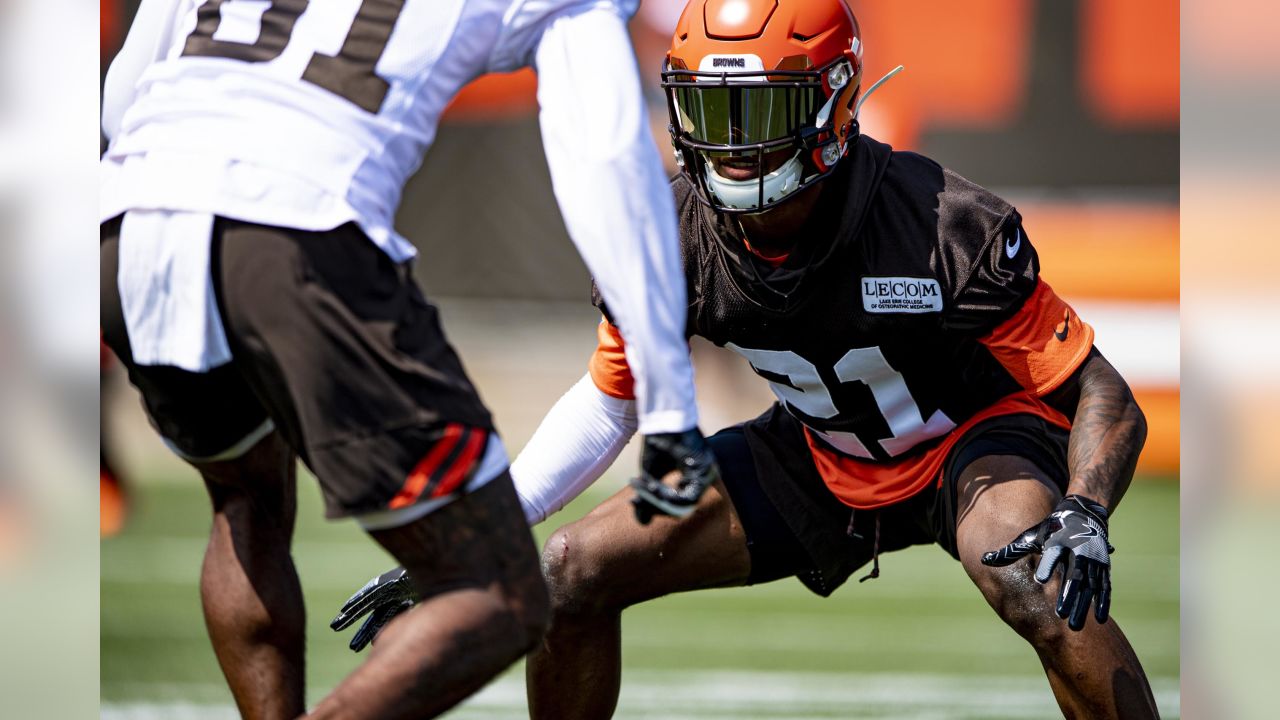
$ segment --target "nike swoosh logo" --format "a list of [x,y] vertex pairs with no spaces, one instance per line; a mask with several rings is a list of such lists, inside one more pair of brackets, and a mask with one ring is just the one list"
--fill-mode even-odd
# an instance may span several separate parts
[[1070,311],[1069,310],[1065,312],[1063,321],[1060,328],[1054,330],[1055,337],[1060,341],[1065,342],[1069,334]]
[[1070,539],[1089,538],[1098,537],[1099,533],[1097,529],[1089,526],[1086,531],[1070,536]]
[[1021,242],[1021,232],[1019,227],[1016,232],[1015,241],[1011,242],[1006,241],[1005,250],[1007,257],[1011,259],[1015,257],[1020,248]]

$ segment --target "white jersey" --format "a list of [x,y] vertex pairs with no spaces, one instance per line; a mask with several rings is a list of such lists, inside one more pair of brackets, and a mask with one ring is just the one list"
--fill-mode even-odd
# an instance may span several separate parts
[[[478,75],[534,65],[539,73],[540,122],[554,190],[568,230],[626,339],[627,362],[635,375],[641,433],[678,432],[696,425],[692,374],[684,333],[686,299],[671,194],[650,135],[639,80],[625,26],[638,0],[144,0],[124,48],[112,66],[104,94],[103,128],[111,141],[102,161],[100,216],[103,221],[127,212],[122,233],[120,289],[132,341],[148,347],[135,361],[202,371],[229,360],[207,275],[208,247],[172,239],[208,225],[211,215],[305,230],[326,230],[351,221],[397,262],[413,256],[415,247],[394,231],[393,221],[403,187],[435,137],[439,116],[460,88]],[[502,192],[500,177],[484,192]]]
[[320,231],[354,220],[372,240],[399,261],[413,255],[414,249],[391,226],[404,183],[418,167],[435,136],[440,113],[462,86],[485,72],[514,70],[529,64],[547,22],[579,7],[608,7],[628,17],[636,3],[567,0],[279,0],[269,4],[253,0],[175,0],[155,56],[132,88],[134,96],[104,157],[101,216],[105,220],[129,209],[156,208],[209,212],[243,220]]

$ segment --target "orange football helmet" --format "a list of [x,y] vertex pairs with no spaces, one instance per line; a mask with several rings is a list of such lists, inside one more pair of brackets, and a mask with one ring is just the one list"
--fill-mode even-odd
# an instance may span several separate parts
[[[728,213],[758,212],[773,206],[832,173],[858,134],[856,111],[862,80],[862,45],[857,21],[843,0],[691,0],[679,20],[661,77],[668,104],[671,134],[679,166],[694,181],[701,201]],[[756,163],[750,178],[728,177],[716,167],[726,160],[741,168]]]

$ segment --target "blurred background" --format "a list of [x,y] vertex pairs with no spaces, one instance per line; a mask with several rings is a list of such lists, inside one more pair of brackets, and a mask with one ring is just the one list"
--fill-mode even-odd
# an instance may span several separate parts
[[91,717],[97,711],[98,557],[92,523],[98,500],[88,483],[97,442],[97,331],[96,184],[99,32],[93,7],[82,0],[0,0],[0,638],[0,697],[5,697],[0,715],[19,717]]
[[[1179,442],[1182,377],[1219,379],[1224,360],[1242,369],[1256,360],[1213,350],[1218,338],[1245,339],[1249,323],[1206,314],[1200,328],[1209,349],[1190,351],[1182,373],[1179,348],[1179,5],[1165,0],[851,0],[865,43],[866,86],[900,63],[907,68],[863,107],[863,131],[896,147],[924,153],[1017,204],[1041,258],[1044,278],[1096,328],[1098,347],[1129,380],[1149,418],[1150,434],[1136,481],[1114,522],[1116,600],[1113,611],[1145,663],[1165,717],[1180,716],[1179,509],[1184,462]],[[625,674],[618,718],[825,717],[1034,718],[1054,715],[1054,704],[1033,652],[996,620],[953,560],[935,548],[916,548],[885,557],[880,581],[848,585],[824,601],[794,582],[669,598],[628,611],[624,624]],[[478,79],[450,107],[426,163],[404,194],[398,228],[421,248],[416,270],[514,453],[556,398],[585,372],[598,317],[589,302],[589,280],[559,220],[540,146],[532,71]],[[235,716],[204,632],[196,581],[210,512],[197,476],[167,453],[143,418],[133,390],[104,354],[102,368],[101,574],[101,696],[104,718]],[[304,478],[295,551],[308,600],[309,694],[317,699],[359,661],[326,626],[340,602],[389,560],[351,524],[324,524],[314,483]],[[1274,427],[1276,386],[1255,395],[1249,382],[1197,387],[1195,433],[1215,441],[1205,467],[1229,456],[1258,493],[1276,473],[1271,453],[1230,452],[1215,442]],[[755,416],[773,400],[766,386],[743,362],[705,343],[694,343],[702,424],[707,432]],[[645,0],[630,27],[651,103],[655,140],[673,172],[658,72],[683,0]],[[1257,287],[1250,308],[1276,307],[1262,266],[1207,250],[1187,260],[1218,272],[1206,313],[1238,307],[1221,293],[1248,279]],[[524,682],[516,669],[458,711],[456,717],[520,717]],[[586,496],[536,529],[540,538],[622,487],[635,462],[634,447]],[[1219,52],[1227,75],[1259,71],[1234,39],[1257,25],[1244,13],[1206,53]],[[102,71],[128,26],[134,2],[101,0]],[[1205,9],[1183,8],[1198,29],[1226,21]],[[1279,367],[1274,330],[1263,342],[1271,368]],[[1206,186],[1219,193],[1219,180],[1252,189],[1227,172]],[[1196,502],[1218,502],[1218,495],[1187,488]],[[1272,234],[1258,204],[1256,232]],[[1230,113],[1239,106],[1216,101],[1214,114]]]
[[1273,29],[1280,27],[1280,4],[1253,0],[1223,3],[1183,2],[1183,110],[1182,163],[1184,423],[1183,438],[1184,497],[1182,507],[1184,700],[1188,716],[1262,718],[1275,716],[1274,650],[1280,642],[1280,618],[1269,607],[1280,588],[1268,551],[1277,541],[1280,498],[1280,321],[1280,298],[1275,275],[1280,266],[1280,236],[1274,216],[1280,204],[1280,145],[1274,136],[1280,120],[1280,48]]

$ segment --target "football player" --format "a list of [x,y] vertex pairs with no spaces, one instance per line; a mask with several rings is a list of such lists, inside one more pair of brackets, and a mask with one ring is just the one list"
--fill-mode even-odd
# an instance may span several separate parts
[[672,197],[648,131],[637,71],[625,27],[636,0],[273,0],[145,0],[107,80],[102,125],[110,141],[101,166],[102,327],[168,445],[201,472],[212,501],[214,521],[201,576],[202,601],[215,652],[242,714],[256,718],[293,718],[303,713],[303,601],[289,549],[295,513],[294,458],[301,458],[321,482],[328,517],[353,517],[410,570],[422,605],[398,621],[374,655],[315,708],[313,717],[428,717],[440,713],[472,692],[538,642],[548,614],[546,590],[493,423],[409,271],[414,249],[392,226],[402,187],[433,140],[441,111],[462,86],[482,73],[535,66],[546,155],[567,228],[625,332],[630,366],[637,374],[639,431],[647,435],[646,476],[680,467],[698,478],[714,476],[714,461],[696,427],[691,368],[684,342],[684,286],[653,281],[680,273]]
[[[740,355],[769,383],[779,401],[764,414],[710,437],[722,475],[688,517],[647,520],[648,510],[624,491],[550,537],[542,557],[553,600],[552,628],[527,665],[532,716],[542,718],[600,718],[613,713],[620,683],[620,612],[629,606],[673,592],[768,582],[792,576],[826,597],[866,564],[877,578],[882,554],[917,544],[936,544],[954,557],[997,615],[1036,650],[1065,717],[1154,718],[1154,697],[1135,653],[1109,613],[1111,597],[1108,524],[1132,477],[1146,423],[1125,382],[1093,345],[1093,330],[1040,278],[1038,258],[1019,212],[1005,201],[919,154],[899,152],[859,133],[857,114],[862,97],[862,45],[856,21],[842,0],[693,0],[678,24],[663,76],[681,174],[674,180],[689,301],[688,330]],[[633,382],[607,298],[595,298],[605,315],[589,374],[558,402],[512,468],[527,513],[534,521],[557,509],[596,477],[634,430]],[[403,582],[386,577],[357,594],[341,616],[405,603]]]

